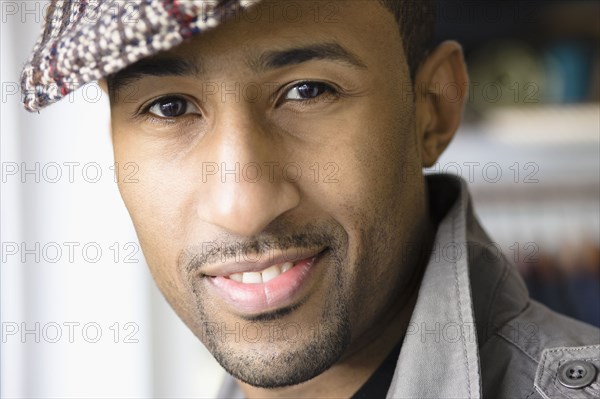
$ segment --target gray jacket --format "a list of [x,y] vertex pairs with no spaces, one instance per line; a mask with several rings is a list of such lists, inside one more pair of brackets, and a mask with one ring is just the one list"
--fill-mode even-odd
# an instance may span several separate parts
[[[450,208],[439,225],[433,250],[422,281],[417,300],[403,343],[392,382],[388,392],[388,398],[575,398],[600,398],[600,330],[552,311],[529,297],[524,283],[517,270],[500,252],[481,227],[473,213],[466,183],[458,178],[445,175],[427,177],[432,201],[441,209]],[[232,377],[226,376],[218,397],[243,397]]]

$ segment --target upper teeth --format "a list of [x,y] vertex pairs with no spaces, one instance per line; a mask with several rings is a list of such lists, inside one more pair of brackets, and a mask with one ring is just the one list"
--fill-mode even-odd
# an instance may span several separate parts
[[286,262],[282,264],[277,264],[269,267],[261,272],[254,272],[236,273],[229,276],[230,279],[241,283],[254,284],[258,284],[267,282],[273,279],[283,273],[289,270],[293,267],[293,262]]

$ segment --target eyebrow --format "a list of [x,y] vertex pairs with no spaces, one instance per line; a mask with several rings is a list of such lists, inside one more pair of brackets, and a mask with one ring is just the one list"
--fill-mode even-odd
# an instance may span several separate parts
[[367,69],[366,64],[357,56],[336,42],[313,44],[284,50],[272,51],[268,51],[260,55],[256,61],[250,63],[251,68],[257,72],[284,67],[314,60],[327,60],[345,63],[350,66],[363,69]]
[[[357,56],[336,42],[326,42],[280,50],[270,50],[248,60],[248,65],[253,71],[258,73],[315,60],[326,60],[343,63],[354,68],[367,69],[366,64]],[[195,59],[191,57],[171,56],[162,56],[143,59],[120,71],[107,77],[107,84],[112,97],[125,86],[145,77],[190,76],[199,76],[201,72],[201,57]]]
[[192,58],[175,56],[163,57],[143,59],[114,74],[110,75],[106,78],[109,91],[112,98],[120,90],[126,86],[144,77],[152,77],[180,76],[182,77],[199,75],[201,71],[197,63]]

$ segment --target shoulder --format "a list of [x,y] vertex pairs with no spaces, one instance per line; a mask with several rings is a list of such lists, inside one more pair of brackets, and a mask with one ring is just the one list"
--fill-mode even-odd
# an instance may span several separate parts
[[480,348],[483,396],[526,398],[595,398],[600,396],[600,329],[575,320],[555,312],[532,299],[518,315],[494,330]]

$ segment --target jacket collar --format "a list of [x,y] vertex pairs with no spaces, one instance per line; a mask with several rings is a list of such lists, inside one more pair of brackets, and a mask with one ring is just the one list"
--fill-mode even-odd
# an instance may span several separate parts
[[439,222],[433,250],[422,280],[416,304],[405,337],[388,397],[462,397],[481,398],[482,386],[480,360],[478,347],[483,346],[496,330],[523,311],[529,300],[527,289],[516,268],[503,255],[499,245],[489,238],[479,223],[473,211],[467,184],[461,178],[443,174],[427,176],[431,214]]
[[411,319],[405,337],[393,379],[388,392],[388,397],[401,398],[428,397],[460,397],[479,398],[481,394],[481,378],[477,338],[470,283],[467,250],[467,215],[469,208],[469,198],[464,181],[448,176],[427,176],[433,211],[446,208],[441,202],[453,204],[438,226],[432,253],[425,271]]

